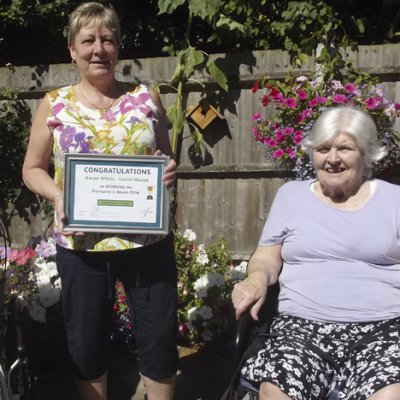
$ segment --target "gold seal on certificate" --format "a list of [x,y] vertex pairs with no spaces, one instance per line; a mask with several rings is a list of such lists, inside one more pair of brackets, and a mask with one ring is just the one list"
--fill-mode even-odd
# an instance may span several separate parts
[[129,156],[71,153],[66,153],[65,158],[64,189],[64,207],[67,219],[65,230],[70,231],[124,233],[167,233],[169,220],[169,194],[162,180],[164,169],[169,161],[169,156]]

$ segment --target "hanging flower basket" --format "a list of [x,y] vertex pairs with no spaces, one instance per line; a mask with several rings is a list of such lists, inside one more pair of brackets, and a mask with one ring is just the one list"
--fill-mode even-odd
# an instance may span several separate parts
[[388,155],[376,165],[376,173],[380,174],[394,166],[400,165],[399,137],[394,127],[395,119],[400,116],[400,104],[393,102],[387,97],[384,86],[371,79],[350,81],[342,81],[332,80],[326,81],[310,80],[305,76],[296,77],[289,76],[284,81],[268,80],[260,80],[253,87],[253,93],[259,95],[261,110],[252,116],[254,123],[252,133],[255,140],[263,145],[268,153],[275,159],[284,163],[288,169],[294,170],[297,179],[304,179],[313,175],[312,167],[308,158],[302,150],[302,143],[318,117],[326,108],[343,105],[352,105],[368,112],[373,118],[377,126],[379,140],[387,149]]

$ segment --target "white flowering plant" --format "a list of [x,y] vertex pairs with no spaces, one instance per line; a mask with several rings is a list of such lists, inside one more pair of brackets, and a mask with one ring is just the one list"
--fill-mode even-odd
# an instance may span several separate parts
[[235,267],[232,262],[232,258],[225,240],[221,237],[209,245],[197,244],[195,232],[189,229],[175,232],[175,247],[178,275],[178,306],[179,338],[184,344],[199,345],[216,340],[234,320],[233,307],[231,301],[231,293],[234,284],[245,277],[247,263],[243,262]]
[[382,145],[386,147],[388,155],[376,165],[376,173],[380,174],[400,164],[399,137],[394,125],[396,118],[400,116],[400,104],[392,101],[388,98],[385,87],[375,79],[366,74],[353,76],[347,80],[311,80],[305,76],[295,77],[289,76],[282,81],[264,79],[257,82],[252,89],[253,93],[259,95],[261,110],[252,116],[253,124],[252,133],[255,140],[263,145],[275,160],[279,160],[291,168],[299,179],[303,179],[312,175],[312,167],[309,160],[302,150],[302,143],[318,117],[326,108],[345,105],[355,106],[369,113],[373,118],[377,126],[378,137]]
[[[178,274],[178,312],[179,330],[178,335],[181,343],[185,345],[202,345],[219,337],[234,320],[234,315],[231,300],[231,292],[234,284],[245,277],[247,264],[243,262],[238,265],[233,265],[231,255],[225,240],[221,237],[209,245],[197,244],[195,232],[187,228],[185,231],[175,230],[175,249]],[[28,246],[22,249],[0,247],[0,264],[6,284],[4,296],[6,305],[15,296],[28,307],[31,319],[41,324],[51,321],[59,326],[61,318],[60,300],[61,284],[55,261],[56,252],[54,238],[43,239],[33,248]],[[110,338],[112,342],[123,342],[133,345],[132,321],[124,289],[120,281],[116,282],[116,298],[114,306],[114,327]]]
[[7,247],[0,247],[0,263],[5,281],[5,286],[4,301],[6,306],[12,297],[16,297],[24,304],[28,307],[31,318],[35,321],[43,323],[46,322],[46,315],[51,308],[59,303],[60,295],[61,285],[56,266],[55,257],[56,252],[54,239],[51,238],[47,240],[43,239],[35,248],[27,247],[21,250]]

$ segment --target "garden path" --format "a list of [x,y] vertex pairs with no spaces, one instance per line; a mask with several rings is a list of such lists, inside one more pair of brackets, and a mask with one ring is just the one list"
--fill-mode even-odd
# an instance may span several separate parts
[[[180,366],[177,379],[175,400],[219,400],[229,381],[233,367],[231,357],[219,346],[215,346],[201,350],[183,347],[180,348]],[[110,400],[143,400],[144,394],[144,389],[138,373],[138,363],[133,350],[125,345],[113,346],[112,355],[112,360],[109,377]],[[77,394],[72,377],[67,368],[67,362],[61,358],[57,364],[48,375],[44,375],[39,381],[35,391],[34,400],[78,400]]]

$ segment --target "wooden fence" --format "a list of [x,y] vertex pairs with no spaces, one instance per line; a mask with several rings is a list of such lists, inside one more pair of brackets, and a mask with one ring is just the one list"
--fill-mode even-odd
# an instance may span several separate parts
[[[282,78],[291,71],[287,53],[279,50],[231,54],[217,54],[213,56],[219,65],[228,75],[230,88],[228,93],[221,91],[204,71],[196,73],[195,79],[207,83],[214,89],[215,100],[224,119],[215,119],[204,133],[203,157],[198,158],[192,157],[190,133],[187,126],[184,131],[179,160],[175,221],[180,229],[190,228],[196,232],[199,242],[208,243],[219,236],[225,237],[236,259],[247,259],[257,244],[260,233],[272,201],[277,190],[288,177],[287,172],[276,169],[265,157],[264,149],[256,144],[251,134],[251,116],[259,110],[259,99],[251,90],[253,83],[261,77]],[[0,68],[0,86],[18,91],[21,98],[26,100],[34,113],[39,99],[50,89],[77,82],[78,76],[74,65],[61,64],[35,67],[16,67],[14,72],[7,68]],[[400,45],[360,46],[358,52],[351,52],[349,56],[357,68],[376,75],[385,83],[390,98],[400,102]],[[117,66],[117,79],[129,83],[161,83],[163,104],[167,107],[176,97],[167,84],[175,68],[177,59],[173,57],[123,60]],[[48,223],[35,217],[29,226],[19,219],[14,220],[10,228],[14,246],[24,246],[31,236],[42,234]],[[195,105],[200,98],[199,85],[188,83],[185,88],[187,105]],[[307,63],[295,74],[314,76],[316,68],[314,58],[310,57]]]

